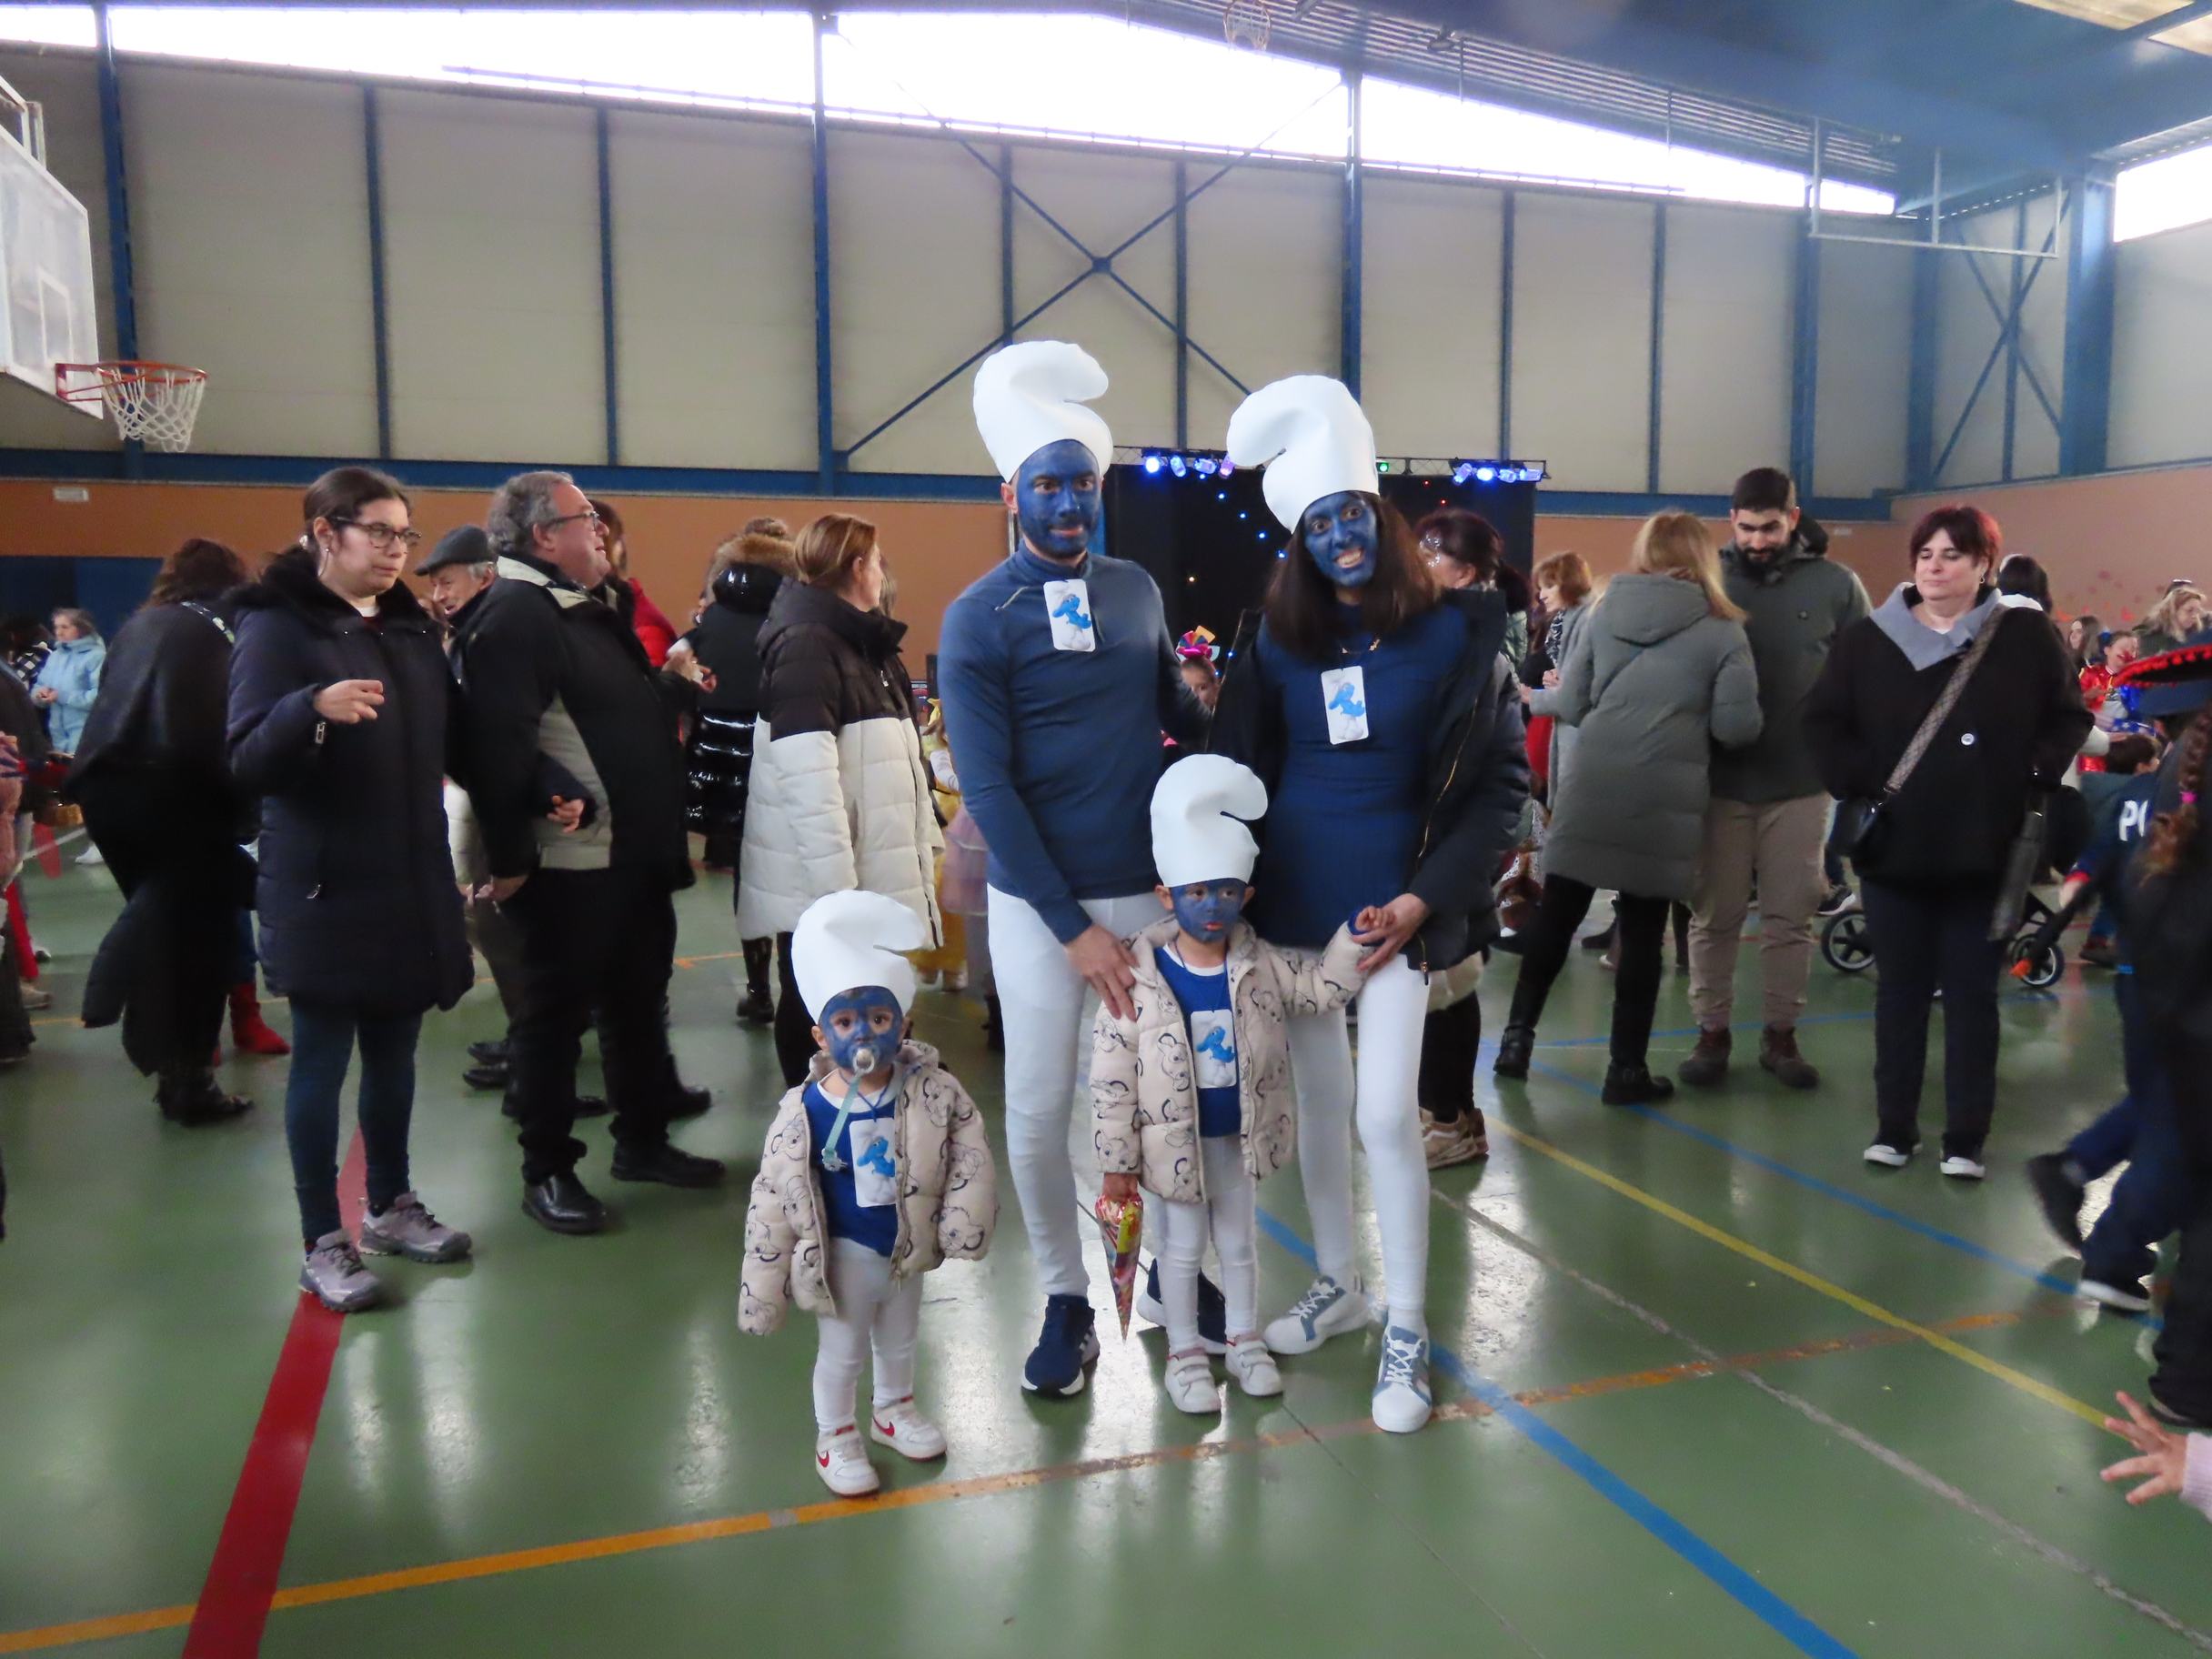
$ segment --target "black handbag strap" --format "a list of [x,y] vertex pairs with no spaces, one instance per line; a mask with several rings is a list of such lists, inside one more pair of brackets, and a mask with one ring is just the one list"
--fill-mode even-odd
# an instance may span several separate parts
[[1892,798],[1903,788],[1960,701],[1968,684],[1987,654],[2006,611],[2001,602],[1976,638],[1961,666],[1953,674],[1906,748],[1884,787],[1883,799]]

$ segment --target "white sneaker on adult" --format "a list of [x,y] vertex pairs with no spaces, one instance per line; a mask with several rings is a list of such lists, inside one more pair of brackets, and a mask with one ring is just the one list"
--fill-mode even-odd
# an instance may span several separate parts
[[1280,1395],[1282,1392],[1282,1381],[1278,1368],[1263,1337],[1246,1337],[1231,1341],[1224,1366],[1243,1394],[1249,1397],[1264,1398]]
[[931,1461],[946,1455],[947,1443],[941,1429],[919,1409],[911,1394],[900,1400],[874,1406],[871,1412],[870,1439],[914,1461]]
[[1904,1168],[1910,1162],[1914,1149],[1898,1147],[1885,1141],[1877,1141],[1867,1147],[1863,1155],[1865,1161],[1870,1164],[1891,1168]]
[[1372,1416],[1377,1427],[1390,1433],[1410,1433],[1426,1424],[1433,1408],[1429,1376],[1429,1342],[1426,1334],[1395,1324],[1384,1327],[1382,1352],[1372,1402]]
[[826,1486],[839,1497],[854,1498],[874,1494],[880,1490],[880,1479],[868,1456],[857,1425],[850,1423],[828,1434],[818,1434],[815,1456],[816,1471]]
[[1208,1355],[1202,1349],[1169,1357],[1163,1385],[1171,1403],[1181,1411],[1194,1415],[1219,1415],[1222,1406]]
[[1369,1304],[1356,1279],[1347,1287],[1324,1273],[1317,1278],[1295,1304],[1264,1329],[1266,1346],[1275,1354],[1302,1354],[1312,1352],[1333,1336],[1361,1330],[1369,1322]]
[[2139,1282],[2133,1284],[2114,1283],[2084,1277],[2077,1283],[2077,1293],[2086,1300],[2116,1311],[2130,1313],[2148,1312],[2152,1305],[2150,1298],[2144,1294]]
[[1942,1175],[1956,1180],[1978,1181],[1986,1178],[1986,1171],[1984,1164],[1976,1160],[1961,1155],[1946,1155],[1939,1163],[1939,1171]]

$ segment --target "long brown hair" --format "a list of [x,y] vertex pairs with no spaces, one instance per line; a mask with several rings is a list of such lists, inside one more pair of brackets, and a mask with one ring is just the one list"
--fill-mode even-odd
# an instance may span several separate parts
[[2182,740],[2177,769],[2181,800],[2176,809],[2156,815],[2149,840],[2137,862],[2137,880],[2170,875],[2192,851],[2200,822],[2198,798],[2205,786],[2207,753],[2212,751],[2212,715],[2201,710],[2193,716]]
[[[1375,575],[1359,590],[1361,623],[1378,638],[1388,637],[1433,607],[1438,596],[1411,527],[1397,508],[1373,495],[1360,492],[1376,516],[1378,550]],[[1337,590],[1306,553],[1302,530],[1293,529],[1263,602],[1264,617],[1272,636],[1294,657],[1309,662],[1327,660],[1337,644]]]
[[841,588],[855,568],[864,562],[877,544],[877,528],[871,522],[849,514],[827,514],[809,523],[800,534],[794,551],[794,568],[799,579],[807,585],[835,591]]

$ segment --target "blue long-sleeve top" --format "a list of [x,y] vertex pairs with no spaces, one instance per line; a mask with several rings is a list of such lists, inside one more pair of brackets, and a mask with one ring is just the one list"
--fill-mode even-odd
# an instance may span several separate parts
[[[1155,885],[1148,808],[1161,766],[1161,732],[1189,743],[1202,739],[1207,717],[1181,679],[1157,587],[1141,566],[1093,553],[1072,568],[1045,560],[1023,547],[974,583],[948,607],[940,645],[939,673],[947,732],[961,782],[964,804],[988,842],[990,884],[1031,905],[1063,944],[1091,925],[1080,900],[1143,892]],[[1090,652],[1056,650],[1042,584],[1072,578],[1085,580],[1098,643]]]

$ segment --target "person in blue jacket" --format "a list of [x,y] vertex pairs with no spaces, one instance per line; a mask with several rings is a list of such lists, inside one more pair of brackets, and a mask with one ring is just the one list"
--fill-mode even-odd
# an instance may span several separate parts
[[[1181,679],[1156,584],[1141,566],[1092,551],[1112,442],[1104,420],[1086,405],[1107,390],[1107,376],[1085,351],[1064,342],[1027,341],[997,352],[979,369],[973,396],[979,427],[1003,480],[1001,496],[1018,533],[1011,551],[947,608],[938,665],[947,737],[959,759],[965,807],[990,847],[988,907],[991,961],[1003,1010],[1008,1151],[1029,1243],[1048,1301],[1041,1332],[1023,1368],[1023,1388],[1049,1397],[1079,1393],[1098,1351],[1069,1137],[1086,991],[1094,991],[1117,1018],[1129,1017],[1134,960],[1126,940],[1158,918],[1148,813],[1165,732],[1192,744],[1205,732],[1206,713]],[[1226,1350],[1218,1291],[1201,1325],[1215,1352]],[[1162,1322],[1165,1309],[1150,1291],[1139,1309]]]
[[32,689],[32,700],[45,709],[49,739],[56,756],[74,756],[81,740],[85,725],[98,690],[106,649],[91,615],[82,609],[65,608],[54,612],[53,628],[55,644],[40,668]]

